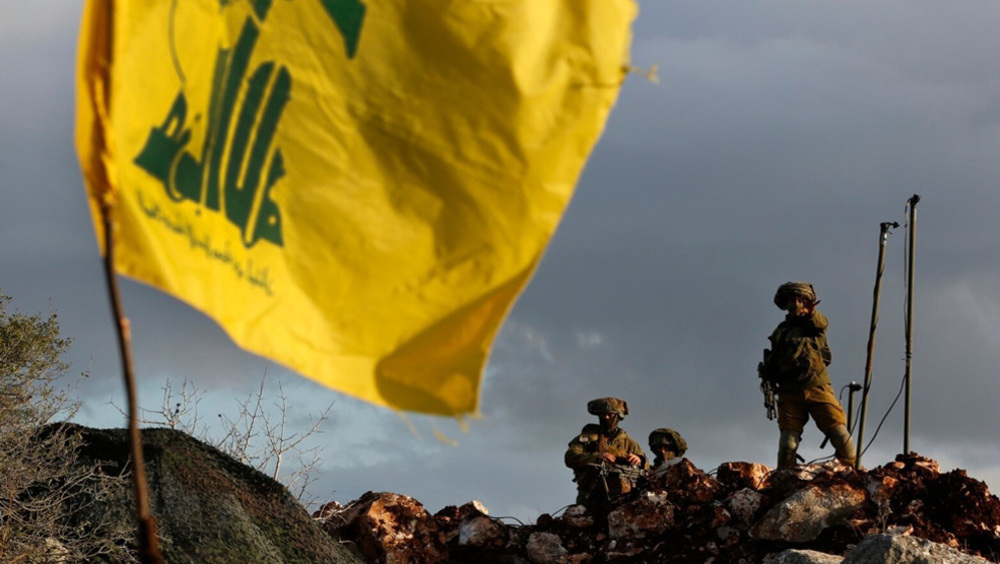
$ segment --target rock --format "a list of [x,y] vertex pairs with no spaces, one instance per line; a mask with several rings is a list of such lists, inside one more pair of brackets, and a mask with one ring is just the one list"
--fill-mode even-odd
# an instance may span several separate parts
[[536,519],[535,525],[538,529],[542,530],[546,530],[551,528],[556,520],[548,513],[541,513]]
[[528,539],[526,546],[526,553],[529,560],[535,564],[556,564],[560,558],[568,554],[568,552],[562,544],[560,537],[556,534],[543,532],[534,532]]
[[877,501],[890,499],[896,487],[899,483],[899,480],[890,476],[869,476],[866,482],[866,488],[873,500]]
[[747,488],[758,490],[768,486],[768,478],[773,469],[763,464],[744,462],[728,462],[720,465],[717,470],[716,479],[724,486],[730,489]]
[[840,556],[836,556],[812,550],[804,550],[790,549],[780,553],[773,558],[764,560],[765,564],[841,564],[845,559]]
[[642,548],[625,543],[620,544],[615,541],[611,541],[603,550],[601,556],[601,560],[605,562],[615,562],[630,563],[634,562],[638,559],[638,555],[642,553]]
[[867,537],[856,546],[844,559],[842,564],[988,564],[988,560],[963,553],[947,546],[911,536],[894,536],[881,534]]
[[643,492],[638,499],[621,506],[607,515],[609,534],[612,539],[633,538],[642,538],[662,533],[672,526],[674,517],[673,507],[667,500],[667,494],[663,492]]
[[[916,453],[911,453],[911,455],[903,458],[911,463],[913,468],[925,476],[930,477],[935,477],[941,472],[938,463],[934,460],[925,458],[915,454]],[[904,455],[898,455],[898,457]]]
[[502,546],[507,540],[506,528],[503,524],[484,515],[480,515],[463,521],[459,527],[458,544],[462,546],[468,546],[480,548],[491,546]]
[[433,516],[437,519],[447,519],[458,522],[477,516],[484,515],[489,515],[489,511],[484,504],[477,500],[472,500],[459,507],[453,506],[446,506]]
[[419,502],[409,497],[392,493],[369,492],[349,504],[341,512],[329,515],[323,527],[335,537],[352,541],[364,557],[366,562],[384,564],[404,563],[415,564],[437,564],[448,560],[448,551],[439,534],[438,525]]
[[664,473],[649,476],[649,490],[669,491],[673,497],[679,500],[703,503],[712,500],[722,487],[719,482],[693,465],[688,459],[684,458],[678,463],[664,468]]
[[867,500],[864,490],[840,483],[825,487],[811,486],[797,492],[769,510],[767,514],[750,529],[750,536],[759,539],[801,543],[816,539],[823,530],[831,526],[842,525],[851,517],[854,512],[865,507]]
[[723,526],[715,529],[715,534],[722,543],[726,545],[730,545],[740,540],[741,536],[740,531],[734,527]]
[[755,490],[748,488],[744,488],[734,493],[725,501],[731,515],[740,523],[747,525],[752,522],[763,503],[764,496]]
[[588,512],[584,506],[580,505],[571,505],[564,512],[562,519],[568,526],[578,529],[588,529],[593,527],[595,523],[593,515]]
[[709,527],[715,529],[726,525],[730,522],[732,517],[730,512],[725,507],[722,503],[716,502],[709,507],[710,516]]
[[768,478],[769,485],[768,490],[782,497],[805,487],[817,479],[821,481],[828,481],[835,475],[845,476],[854,472],[852,468],[835,461],[829,461],[821,464],[807,464],[786,468],[782,468],[772,471]]
[[434,519],[440,530],[445,531],[442,537],[442,541],[446,544],[456,540],[459,534],[461,524],[465,521],[478,516],[485,516],[489,513],[487,508],[479,501],[474,500],[459,507],[453,506],[447,506],[439,511],[434,515]]
[[324,520],[335,514],[339,514],[344,509],[341,503],[335,501],[331,501],[321,506],[319,510],[315,511],[311,516],[315,519]]

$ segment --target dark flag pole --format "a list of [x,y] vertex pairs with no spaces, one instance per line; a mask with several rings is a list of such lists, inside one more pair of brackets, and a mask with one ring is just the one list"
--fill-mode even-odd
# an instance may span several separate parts
[[144,564],[164,564],[158,545],[155,518],[151,515],[141,437],[138,422],[138,411],[135,382],[130,345],[131,334],[128,320],[125,316],[114,268],[114,238],[110,204],[102,203],[101,212],[104,231],[105,255],[104,262],[105,272],[119,344],[122,365],[127,394],[129,422],[128,433],[133,470],[133,481],[138,521],[138,537],[140,561]]
[[865,368],[864,382],[860,412],[856,447],[855,468],[860,468],[863,451],[863,441],[868,399],[872,381],[873,353],[878,320],[878,313],[881,289],[881,282],[885,264],[885,249],[890,228],[896,228],[900,225],[895,222],[882,222],[880,226],[878,261],[873,296],[873,302]]
[[912,362],[912,321],[914,293],[913,289],[914,275],[914,253],[916,214],[915,206],[921,200],[919,195],[915,194],[907,200],[908,208],[908,230],[909,228],[907,291],[906,316],[906,326],[905,330],[906,342],[905,360],[906,364],[905,375],[905,402],[903,454],[910,454],[909,439],[910,435],[912,376],[911,368]]

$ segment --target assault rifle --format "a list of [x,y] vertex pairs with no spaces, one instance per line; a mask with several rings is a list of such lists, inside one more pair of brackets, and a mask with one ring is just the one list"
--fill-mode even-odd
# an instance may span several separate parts
[[776,417],[775,396],[775,387],[773,381],[769,378],[768,367],[771,351],[768,349],[763,349],[763,361],[759,363],[757,369],[760,380],[760,388],[764,398],[764,403],[768,420],[772,420]]

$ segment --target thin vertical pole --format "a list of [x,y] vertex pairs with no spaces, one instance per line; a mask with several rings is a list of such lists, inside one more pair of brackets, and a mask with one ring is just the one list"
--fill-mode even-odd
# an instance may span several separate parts
[[912,382],[912,334],[914,287],[914,252],[916,217],[916,205],[920,199],[919,195],[914,194],[908,201],[909,207],[909,220],[908,224],[909,232],[907,297],[906,312],[906,348],[905,359],[906,363],[905,378],[905,406],[903,455],[911,452],[909,447],[911,412]]
[[124,377],[126,386],[129,418],[128,433],[133,469],[133,481],[138,523],[139,560],[144,564],[163,564],[158,545],[155,518],[151,515],[141,437],[138,422],[138,409],[130,343],[131,336],[128,319],[125,317],[114,268],[114,237],[110,205],[105,203],[101,208],[104,232],[105,252],[104,266],[118,338]]
[[848,386],[849,393],[848,408],[846,416],[847,420],[847,426],[848,432],[851,432],[853,428],[853,417],[855,400],[854,399],[854,394],[861,389],[861,385],[853,381]]
[[865,371],[856,447],[855,467],[860,469],[863,450],[863,441],[868,399],[872,381],[873,354],[877,327],[882,275],[884,271],[885,261],[885,250],[890,227],[899,227],[897,222],[884,222],[880,224],[879,249],[875,282],[873,294],[873,302],[866,360]]

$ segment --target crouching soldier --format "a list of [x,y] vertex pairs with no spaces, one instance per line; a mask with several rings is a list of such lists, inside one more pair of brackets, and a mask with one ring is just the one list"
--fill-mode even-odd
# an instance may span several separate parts
[[651,432],[649,436],[649,446],[654,456],[653,467],[666,466],[672,465],[680,461],[687,449],[687,443],[676,430],[668,428],[658,428]]
[[578,436],[570,442],[564,458],[566,466],[573,470],[578,492],[576,502],[594,513],[603,513],[624,499],[626,495],[634,489],[642,469],[648,468],[648,462],[639,444],[628,436],[624,429],[617,426],[628,413],[627,401],[611,397],[591,400],[587,406],[589,413],[598,416],[600,424],[587,424]]

